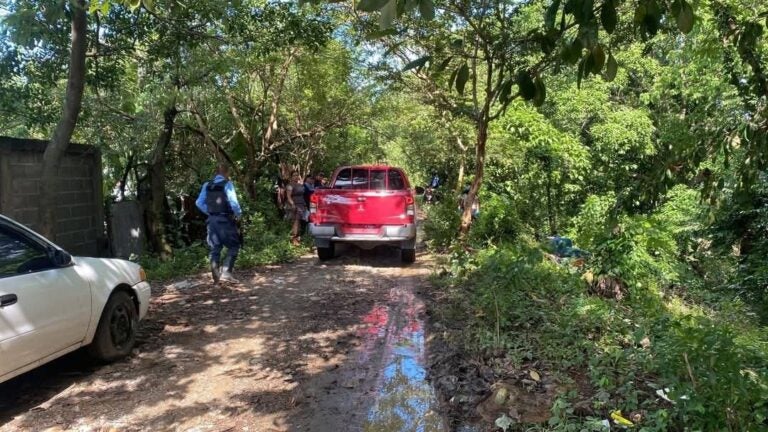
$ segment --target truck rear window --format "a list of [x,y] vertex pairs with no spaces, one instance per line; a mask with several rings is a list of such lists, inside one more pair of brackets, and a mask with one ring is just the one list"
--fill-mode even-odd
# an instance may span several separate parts
[[395,169],[377,168],[370,169],[366,168],[345,168],[338,173],[332,187],[337,189],[376,190],[405,190],[405,181],[401,172]]

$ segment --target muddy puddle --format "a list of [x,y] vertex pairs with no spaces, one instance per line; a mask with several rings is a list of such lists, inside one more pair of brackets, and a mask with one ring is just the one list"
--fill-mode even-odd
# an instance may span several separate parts
[[367,414],[363,424],[363,430],[367,432],[393,432],[397,431],[442,432],[447,431],[444,420],[438,413],[436,400],[432,386],[426,380],[426,372],[425,328],[423,319],[424,305],[414,294],[410,288],[396,287],[390,291],[388,304],[375,306],[362,320],[366,325],[359,335],[364,341],[359,360],[362,364],[370,362],[372,353],[381,353],[379,369],[372,405]]

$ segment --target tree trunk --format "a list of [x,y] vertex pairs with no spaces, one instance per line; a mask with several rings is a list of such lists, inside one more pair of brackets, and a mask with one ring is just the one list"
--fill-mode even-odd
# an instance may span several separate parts
[[457,194],[460,194],[463,188],[464,179],[466,166],[466,148],[463,143],[461,137],[457,136],[456,139],[458,148],[460,152],[459,165],[456,188],[455,189]]
[[72,15],[71,30],[71,46],[69,72],[63,109],[62,116],[44,153],[42,171],[42,187],[39,205],[40,223],[40,232],[50,239],[55,241],[55,223],[56,191],[58,176],[58,169],[62,158],[68,147],[80,113],[85,82],[87,37],[87,16],[83,0],[69,0]]
[[472,222],[472,205],[475,201],[481,187],[484,173],[484,166],[486,154],[486,145],[488,134],[488,118],[484,115],[477,121],[476,156],[475,178],[474,178],[467,196],[462,216],[460,231],[461,238],[465,238],[468,232]]
[[150,243],[154,252],[158,254],[163,261],[171,257],[172,247],[168,241],[165,224],[165,215],[167,210],[166,201],[166,153],[172,137],[175,118],[178,113],[176,106],[171,106],[164,111],[164,121],[163,128],[159,135],[153,152],[148,171],[150,184],[149,208],[147,210],[147,230]]

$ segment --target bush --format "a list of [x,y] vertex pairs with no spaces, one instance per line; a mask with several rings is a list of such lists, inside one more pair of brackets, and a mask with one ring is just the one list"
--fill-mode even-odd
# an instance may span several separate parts
[[481,196],[481,211],[474,223],[472,224],[470,232],[470,241],[477,245],[499,244],[505,242],[511,242],[516,240],[522,230],[522,226],[519,216],[515,211],[514,204],[504,195],[488,193]]
[[449,199],[444,199],[426,208],[427,217],[423,224],[428,246],[433,249],[440,250],[446,250],[456,240],[461,223],[460,216],[456,203]]
[[[644,413],[640,431],[713,430],[748,431],[765,429],[768,410],[768,337],[763,329],[756,326],[743,303],[718,300],[718,309],[685,303],[682,299],[664,292],[664,281],[653,281],[655,276],[686,278],[691,275],[668,273],[665,269],[678,250],[673,229],[650,229],[644,224],[655,216],[625,216],[622,221],[622,233],[613,239],[628,256],[617,261],[633,289],[629,300],[622,302],[597,297],[590,294],[579,270],[550,262],[535,246],[519,243],[481,250],[473,255],[457,248],[451,256],[455,265],[449,284],[467,285],[471,294],[469,315],[471,324],[465,331],[465,343],[468,350],[503,349],[511,363],[519,368],[532,361],[540,362],[543,368],[566,384],[572,371],[585,371],[591,383],[592,394],[567,395],[556,401],[548,430],[567,431],[589,430],[614,410]],[[587,396],[597,417],[579,418],[573,414],[572,404]],[[661,389],[674,403],[666,402],[655,393]],[[651,268],[645,270],[638,268],[643,264]]]

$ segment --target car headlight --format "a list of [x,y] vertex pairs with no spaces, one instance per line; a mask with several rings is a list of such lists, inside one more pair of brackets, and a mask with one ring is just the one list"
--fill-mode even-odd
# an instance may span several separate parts
[[147,280],[147,278],[145,270],[144,271],[143,267],[140,267],[139,270],[139,274],[140,282],[143,282]]

